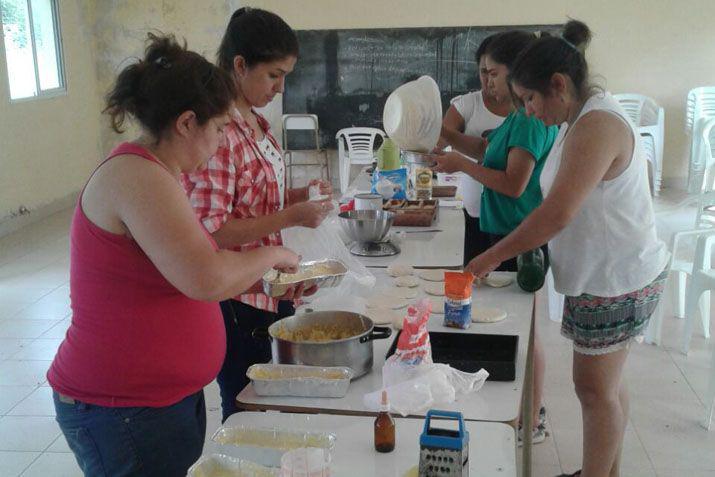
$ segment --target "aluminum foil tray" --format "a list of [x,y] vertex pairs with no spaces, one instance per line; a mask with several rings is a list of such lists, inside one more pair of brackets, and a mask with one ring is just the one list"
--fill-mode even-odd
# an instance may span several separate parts
[[328,367],[276,364],[257,364],[251,366],[246,373],[247,377],[252,380],[256,394],[260,396],[281,396],[341,398],[345,396],[354,373],[349,367]]
[[322,288],[338,286],[347,272],[347,268],[344,263],[338,260],[319,260],[300,263],[298,272],[294,274],[280,273],[276,270],[271,270],[263,276],[263,287],[264,291],[268,296],[277,297],[284,295],[290,288],[303,283],[306,289],[316,285]]

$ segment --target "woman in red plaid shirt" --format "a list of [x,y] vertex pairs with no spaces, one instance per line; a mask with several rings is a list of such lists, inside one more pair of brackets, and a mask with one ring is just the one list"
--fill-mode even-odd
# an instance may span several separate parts
[[[293,70],[298,54],[298,42],[295,33],[281,18],[270,12],[245,7],[238,10],[232,16],[218,52],[218,65],[234,76],[237,92],[229,124],[225,129],[225,140],[205,169],[184,177],[184,185],[198,216],[220,247],[243,251],[265,246],[278,246],[282,244],[280,230],[294,226],[318,227],[332,207],[330,201],[308,201],[308,187],[288,190],[285,179],[285,167],[280,146],[271,133],[268,121],[253,109],[266,106],[276,94],[283,92],[285,76]],[[245,374],[249,365],[269,361],[271,357],[270,344],[265,333],[260,333],[276,320],[294,314],[292,299],[313,291],[299,289],[279,301],[262,293],[246,293],[221,303],[227,337],[227,354],[218,378],[222,399],[223,420],[238,410],[235,403],[236,396],[248,382]],[[332,196],[331,185],[315,179],[310,185],[319,186],[321,194]]]

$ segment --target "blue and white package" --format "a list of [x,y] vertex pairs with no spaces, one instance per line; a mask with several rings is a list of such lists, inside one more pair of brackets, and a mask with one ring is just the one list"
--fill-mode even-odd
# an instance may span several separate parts
[[386,200],[394,199],[403,200],[407,199],[407,171],[404,167],[399,169],[383,171],[376,169],[372,176],[371,193],[379,194]]

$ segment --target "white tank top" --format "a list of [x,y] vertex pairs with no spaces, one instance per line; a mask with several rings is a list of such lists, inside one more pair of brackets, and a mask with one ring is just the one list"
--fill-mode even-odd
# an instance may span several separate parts
[[[505,118],[493,113],[485,106],[481,90],[452,98],[451,103],[463,118],[465,123],[464,134],[475,137],[482,137],[483,132],[495,129],[501,125]],[[472,217],[479,217],[480,213],[481,193],[483,188],[481,184],[466,174],[461,174],[458,189],[463,201],[466,212]]]
[[[665,268],[669,258],[666,246],[657,236],[653,209],[648,182],[647,165],[636,130],[623,109],[609,93],[598,93],[588,99],[575,122],[590,111],[601,110],[615,115],[629,126],[635,145],[630,163],[620,175],[613,179],[600,182],[587,198],[574,220],[549,242],[550,261],[553,271],[555,287],[558,292],[570,296],[577,296],[585,293],[606,297],[615,297],[643,288],[656,278]],[[562,149],[569,132],[565,123],[561,128],[542,172],[541,183],[543,195],[548,196],[562,160]],[[585,157],[579,160],[589,160]]]

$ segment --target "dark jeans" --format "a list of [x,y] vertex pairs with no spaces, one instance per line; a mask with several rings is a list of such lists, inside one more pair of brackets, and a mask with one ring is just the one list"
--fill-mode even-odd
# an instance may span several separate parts
[[[518,271],[517,262],[516,256],[513,258],[508,260],[501,263],[501,265],[495,271],[509,271],[514,272]],[[544,257],[544,270],[549,270],[549,265],[548,244],[545,244],[540,247],[542,250]],[[490,247],[494,245],[506,236],[502,235],[486,234],[490,243]]]
[[235,300],[231,299],[220,303],[225,325],[227,340],[227,348],[225,360],[217,377],[222,401],[222,417],[224,422],[230,415],[240,411],[236,405],[236,398],[239,392],[248,384],[249,380],[246,376],[246,371],[251,365],[259,363],[268,363],[271,359],[271,346],[266,330],[271,324],[280,319],[294,314],[295,310],[291,301],[280,301],[277,313],[261,310]]
[[105,407],[79,402],[69,403],[62,401],[57,393],[53,393],[57,421],[85,476],[90,477],[119,477],[126,476],[149,477],[184,477],[189,467],[201,456],[206,432],[206,416],[203,390],[169,406],[156,408],[146,407]]
[[474,258],[488,249],[491,245],[488,234],[480,230],[480,221],[479,217],[472,217],[464,210],[465,225],[464,244],[464,261],[463,265],[466,266]]

